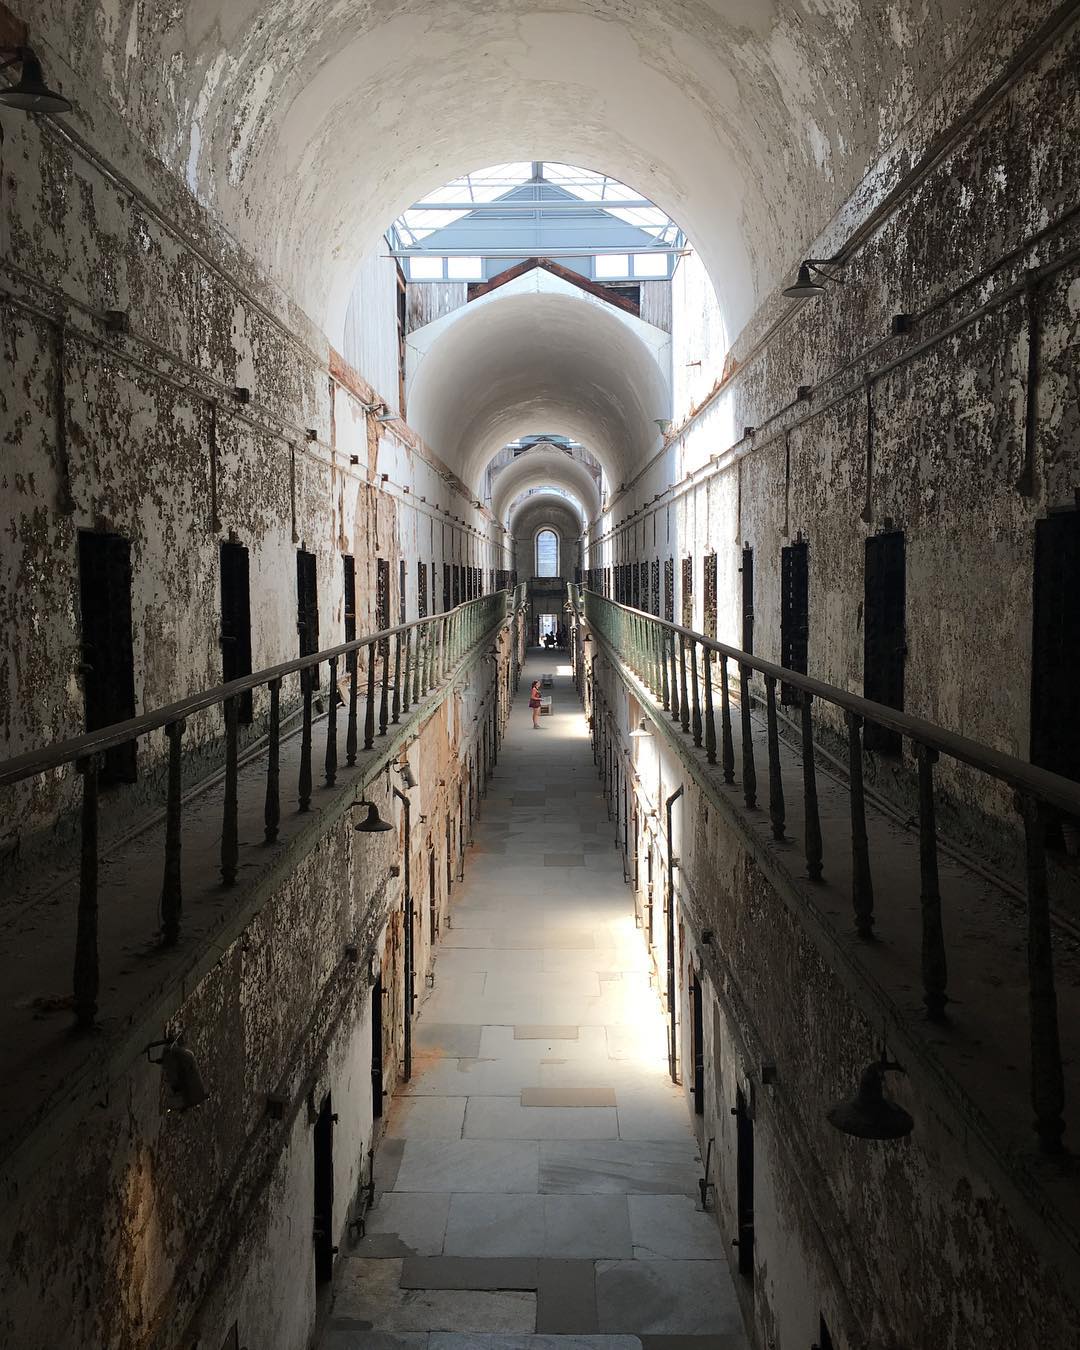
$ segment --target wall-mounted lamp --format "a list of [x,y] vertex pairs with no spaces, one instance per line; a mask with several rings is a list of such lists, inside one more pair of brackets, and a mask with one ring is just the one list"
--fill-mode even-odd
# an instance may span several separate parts
[[814,280],[814,275],[820,276],[826,281],[842,285],[840,279],[829,273],[822,271],[820,264],[838,265],[841,259],[835,257],[827,259],[806,259],[800,264],[796,282],[782,291],[786,298],[801,299],[813,298],[825,292],[826,287]]
[[72,102],[47,86],[44,80],[40,61],[28,46],[0,49],[13,54],[9,60],[0,65],[0,69],[5,69],[18,63],[23,67],[17,84],[0,91],[0,107],[24,111],[28,116],[61,114],[72,111]]
[[672,419],[660,418],[654,419],[654,423],[658,428],[662,436],[667,436],[672,424]]
[[397,415],[384,406],[384,410],[376,415],[376,421],[383,424],[397,420]]
[[647,727],[646,719],[642,717],[638,726],[630,734],[630,739],[637,739],[652,738],[653,733]]
[[[149,1062],[160,1066],[168,1088],[167,1112],[183,1112],[205,1101],[208,1095],[204,1085],[193,1053],[181,1043],[180,1036],[170,1040],[155,1041],[145,1048]],[[161,1048],[160,1056],[155,1058],[150,1051]]]
[[366,818],[354,827],[354,831],[369,833],[386,832],[393,829],[393,825],[382,819],[376,805],[366,801],[357,801],[354,806],[366,806],[368,810]]
[[316,442],[318,439],[318,432],[316,428],[307,428],[305,431],[305,436],[308,442]]
[[890,1140],[906,1137],[914,1127],[914,1120],[908,1112],[884,1096],[883,1088],[885,1072],[906,1072],[900,1064],[889,1060],[883,1047],[879,1060],[868,1065],[862,1072],[856,1097],[833,1107],[827,1113],[827,1119],[838,1130],[856,1137],[873,1140]]
[[106,331],[117,334],[130,334],[130,316],[127,310],[105,310],[101,317]]
[[250,404],[251,395],[250,388],[242,386],[234,386],[231,391],[235,401],[242,405]]

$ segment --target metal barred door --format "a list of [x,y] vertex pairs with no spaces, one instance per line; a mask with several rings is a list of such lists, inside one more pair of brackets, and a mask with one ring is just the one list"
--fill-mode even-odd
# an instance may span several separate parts
[[[891,531],[866,539],[865,551],[864,614],[864,694],[866,698],[899,710],[904,708],[904,667],[906,652],[905,539],[902,531]],[[895,756],[900,753],[902,737],[897,733],[867,721],[863,734],[864,749]]]
[[[781,664],[788,669],[804,675],[808,671],[808,544],[800,540],[781,549]],[[799,691],[784,683],[781,688],[781,700],[784,704],[798,706],[801,701]]]
[[[135,717],[134,665],[131,602],[132,575],[129,540],[117,534],[92,531],[79,531],[79,571],[83,686],[84,690],[86,731],[94,731]],[[137,771],[135,741],[106,751],[99,781],[103,784],[136,781]]]
[[1034,548],[1031,726],[1031,761],[1038,766],[1074,780],[1080,780],[1080,720],[1077,693],[1077,674],[1080,652],[1080,511],[1069,511],[1036,522]]
[[[252,674],[249,561],[248,549],[234,540],[223,541],[220,550],[220,580],[222,675],[225,683]],[[250,690],[242,694],[237,702],[237,717],[240,724],[250,724],[252,720],[252,694]]]

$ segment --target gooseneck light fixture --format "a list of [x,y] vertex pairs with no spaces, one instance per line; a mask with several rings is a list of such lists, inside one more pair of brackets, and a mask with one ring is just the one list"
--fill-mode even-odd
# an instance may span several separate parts
[[0,107],[25,111],[29,116],[59,114],[70,112],[73,106],[70,100],[48,87],[44,79],[40,61],[29,47],[0,49],[13,54],[0,66],[0,70],[21,63],[21,74],[17,83],[0,91]]
[[[203,1102],[208,1096],[194,1056],[190,1049],[182,1045],[180,1036],[173,1039],[153,1042],[146,1047],[147,1058],[152,1063],[160,1066],[168,1091],[166,1110],[170,1112],[185,1111]],[[160,1048],[161,1054],[156,1058],[150,1052]]]
[[906,1110],[884,1096],[884,1077],[887,1072],[906,1072],[900,1064],[889,1060],[883,1047],[879,1060],[868,1065],[862,1072],[856,1097],[833,1107],[827,1112],[827,1119],[836,1129],[855,1137],[872,1140],[892,1140],[906,1137],[914,1129],[914,1120]]
[[355,832],[371,833],[386,832],[393,829],[393,825],[383,819],[380,815],[377,807],[374,803],[365,801],[357,801],[355,806],[366,806],[368,809],[366,818],[354,827]]
[[411,790],[417,786],[417,780],[410,766],[407,762],[402,762],[394,765],[394,769],[399,775],[406,790]]
[[635,739],[652,738],[652,733],[648,728],[644,715],[640,720],[639,726],[630,732],[630,738]]
[[838,277],[822,270],[822,265],[831,266],[840,265],[841,259],[837,256],[827,259],[804,259],[799,268],[796,283],[783,289],[783,295],[788,298],[797,299],[813,298],[824,293],[827,287],[814,279],[815,275],[828,282],[840,285],[844,284]]

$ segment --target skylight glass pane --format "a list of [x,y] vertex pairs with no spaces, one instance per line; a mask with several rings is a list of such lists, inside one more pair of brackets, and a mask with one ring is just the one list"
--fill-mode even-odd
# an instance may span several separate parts
[[668,274],[668,255],[637,254],[633,259],[633,272],[635,277],[644,278],[666,278]]
[[448,257],[447,262],[447,275],[449,279],[460,280],[482,280],[482,259],[478,257]]
[[627,254],[611,254],[607,255],[598,255],[594,257],[595,275],[598,279],[614,279],[625,278],[628,274],[629,258]]
[[410,257],[409,262],[410,280],[441,280],[443,276],[443,257]]

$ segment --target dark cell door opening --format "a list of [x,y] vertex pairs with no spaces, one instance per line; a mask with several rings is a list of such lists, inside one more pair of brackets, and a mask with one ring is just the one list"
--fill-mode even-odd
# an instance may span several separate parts
[[[223,681],[227,683],[252,673],[250,605],[249,559],[248,549],[235,541],[222,542],[220,554],[221,592],[221,637]],[[237,703],[238,722],[249,725],[252,720],[252,691],[242,693]]]
[[344,609],[344,638],[346,642],[354,641],[357,635],[355,559],[349,555],[343,555]]
[[[317,589],[317,561],[314,554],[301,549],[297,551],[297,625],[300,656],[311,655],[319,651],[319,619]],[[311,675],[312,683],[317,688],[319,681],[318,668],[313,666]]]
[[818,1340],[812,1350],[834,1350],[834,1343],[828,1326],[823,1315],[819,1316],[819,1329]]
[[702,988],[696,971],[691,969],[690,990],[693,1077],[693,1106],[695,1114],[703,1116],[705,1095],[703,1010],[702,1003]]
[[452,571],[452,582],[451,607],[457,607],[461,602],[461,568],[460,564],[454,564]]
[[705,635],[715,640],[718,635],[717,610],[718,606],[717,583],[717,557],[715,553],[705,555],[703,562],[703,631]]
[[675,588],[674,558],[667,558],[664,563],[665,592],[664,601],[664,617],[667,622],[674,622],[675,608],[674,592]]
[[383,1045],[383,986],[381,972],[372,988],[371,1059],[372,1112],[374,1119],[380,1119],[383,1113],[384,1088]]
[[[864,645],[864,694],[866,698],[899,710],[904,708],[905,616],[905,541],[903,531],[891,531],[867,539],[865,548]],[[863,732],[864,748],[886,755],[900,755],[901,735],[867,721]]]
[[313,1226],[315,1277],[317,1286],[332,1280],[335,1249],[333,1242],[333,1205],[334,1183],[333,1160],[333,1116],[329,1093],[324,1101],[316,1121],[313,1134],[314,1162],[314,1222]]
[[[82,654],[86,731],[94,731],[135,717],[134,665],[131,608],[132,576],[129,541],[119,535],[101,532],[79,531],[79,569]],[[135,741],[106,751],[98,780],[103,785],[137,781]]]
[[[781,549],[781,664],[787,669],[804,674],[808,671],[808,546],[804,540]],[[781,688],[781,700],[785,705],[800,706],[800,692],[791,685],[783,684]]]
[[445,612],[451,608],[451,565],[444,562],[443,569],[443,592],[442,611]]
[[[1034,549],[1032,671],[1030,757],[1035,765],[1074,780],[1080,780],[1080,720],[1077,696],[1077,674],[1080,658],[1080,511],[1057,514],[1036,523]],[[1060,822],[1050,824],[1047,841],[1053,848],[1062,846]]]
[[651,601],[650,610],[655,616],[659,617],[661,610],[660,583],[660,562],[657,558],[652,564]]
[[407,563],[403,558],[399,563],[399,588],[398,625],[404,625],[407,620]]
[[754,652],[754,555],[752,547],[744,546],[742,550],[740,571],[741,577],[741,610],[742,616],[741,649],[749,654]]
[[743,1090],[738,1088],[733,1113],[736,1118],[737,1144],[736,1173],[738,1234],[737,1238],[738,1262],[739,1273],[752,1282],[754,1271],[753,1255],[754,1243],[754,1139],[753,1122]]
[[689,556],[682,560],[681,576],[682,588],[681,613],[681,626],[688,629],[693,627],[693,560]]
[[390,565],[388,559],[376,558],[376,630],[382,632],[390,627]]

